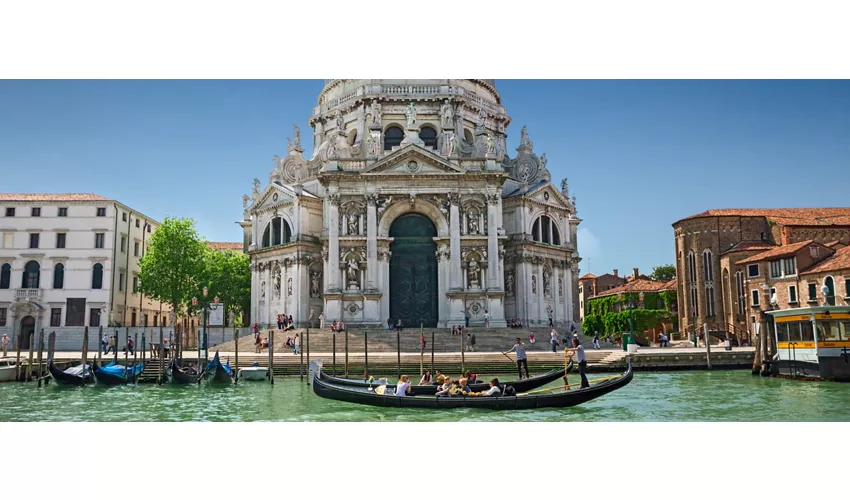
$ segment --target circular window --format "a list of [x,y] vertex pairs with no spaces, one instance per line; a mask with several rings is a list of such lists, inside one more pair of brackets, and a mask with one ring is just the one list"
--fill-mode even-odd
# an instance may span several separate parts
[[548,201],[549,200],[550,196],[548,192],[544,192],[544,199]]
[[279,196],[278,193],[274,193],[272,197],[273,201],[277,201]]
[[407,170],[410,172],[415,172],[419,171],[420,167],[418,163],[412,160],[407,163]]

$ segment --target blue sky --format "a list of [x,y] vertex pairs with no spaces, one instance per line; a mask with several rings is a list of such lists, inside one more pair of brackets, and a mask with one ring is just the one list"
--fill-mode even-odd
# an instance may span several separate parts
[[[603,273],[615,267],[626,273],[635,266],[648,273],[654,265],[673,262],[672,222],[710,208],[849,206],[847,176],[850,171],[850,81],[668,80],[500,80],[496,83],[512,121],[507,142],[513,155],[522,125],[526,124],[536,152],[546,152],[555,185],[566,176],[577,199],[582,272]],[[20,81],[0,80],[0,192],[93,192],[116,199],[161,221],[166,215],[194,217],[203,236],[216,241],[240,241],[241,196],[249,191],[254,176],[266,183],[274,154],[283,155],[294,122],[301,126],[304,146],[312,144],[307,121],[323,83],[317,80],[188,80]]]

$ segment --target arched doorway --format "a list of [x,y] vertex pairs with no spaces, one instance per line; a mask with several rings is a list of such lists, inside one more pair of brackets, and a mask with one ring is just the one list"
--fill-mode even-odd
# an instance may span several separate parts
[[417,213],[410,213],[400,217],[393,222],[389,230],[389,236],[394,238],[391,248],[392,254],[390,262],[390,317],[395,321],[401,319],[406,327],[416,328],[423,324],[427,327],[436,327],[438,319],[436,245],[433,239],[437,234],[436,227],[428,217]]
[[835,305],[835,292],[834,281],[832,277],[833,276],[829,276],[824,280],[824,284],[828,290],[826,300],[828,305]]
[[35,333],[35,326],[36,320],[31,316],[26,316],[21,319],[20,328],[20,332],[19,336],[21,348],[23,350],[28,350],[30,345],[30,335]]

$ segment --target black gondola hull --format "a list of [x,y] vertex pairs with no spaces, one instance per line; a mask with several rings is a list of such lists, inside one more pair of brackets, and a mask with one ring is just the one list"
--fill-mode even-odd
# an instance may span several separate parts
[[178,367],[176,361],[173,361],[166,372],[170,383],[177,385],[197,384],[198,382],[199,374],[195,373],[191,373]]
[[100,369],[96,360],[92,366],[92,372],[95,383],[102,386],[114,386],[125,385],[133,382],[133,372],[136,367],[128,367],[126,371],[127,375],[126,377],[122,375],[114,375]]
[[52,359],[48,360],[48,366],[51,377],[58,385],[77,386],[81,386],[93,383],[94,381],[91,372],[91,366],[88,371],[86,371],[85,376],[79,375],[68,374],[56,367]]
[[208,383],[218,384],[233,383],[233,377],[232,370],[228,371],[220,361],[218,352],[215,353],[214,359],[209,363],[214,366],[214,369],[210,369],[209,365],[205,369],[202,375],[204,380]]
[[319,376],[320,368],[311,366],[314,371],[311,380],[312,389],[317,396],[340,401],[375,406],[431,409],[478,408],[494,410],[518,410],[544,408],[564,408],[582,404],[624,387],[632,380],[633,375],[630,361],[627,370],[620,376],[613,380],[605,381],[584,389],[577,389],[556,393],[547,393],[501,397],[492,397],[482,396],[474,397],[458,396],[450,397],[381,395],[363,388],[337,386],[322,380]]

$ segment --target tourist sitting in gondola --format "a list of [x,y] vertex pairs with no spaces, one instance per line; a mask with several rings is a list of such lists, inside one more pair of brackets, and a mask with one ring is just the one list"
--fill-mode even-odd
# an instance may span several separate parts
[[429,370],[425,370],[420,380],[419,385],[430,385],[432,382],[431,374]]
[[412,388],[407,375],[402,375],[396,387],[396,396],[413,396]]
[[468,384],[469,380],[465,377],[461,377],[458,384],[461,393],[467,393],[471,392],[471,390]]
[[463,377],[467,379],[470,383],[476,383],[477,381],[477,374],[472,373],[468,370],[463,373]]
[[449,377],[446,377],[444,383],[440,386],[440,390],[434,395],[438,397],[443,397],[450,396],[454,394],[458,391],[457,385],[453,383]]
[[502,391],[501,386],[498,379],[496,377],[490,381],[490,388],[488,391],[476,392],[468,392],[463,395],[470,396],[495,396],[497,397],[502,395]]
[[436,384],[441,385],[445,383],[447,377],[443,374],[441,372],[438,368],[435,372],[436,374]]

